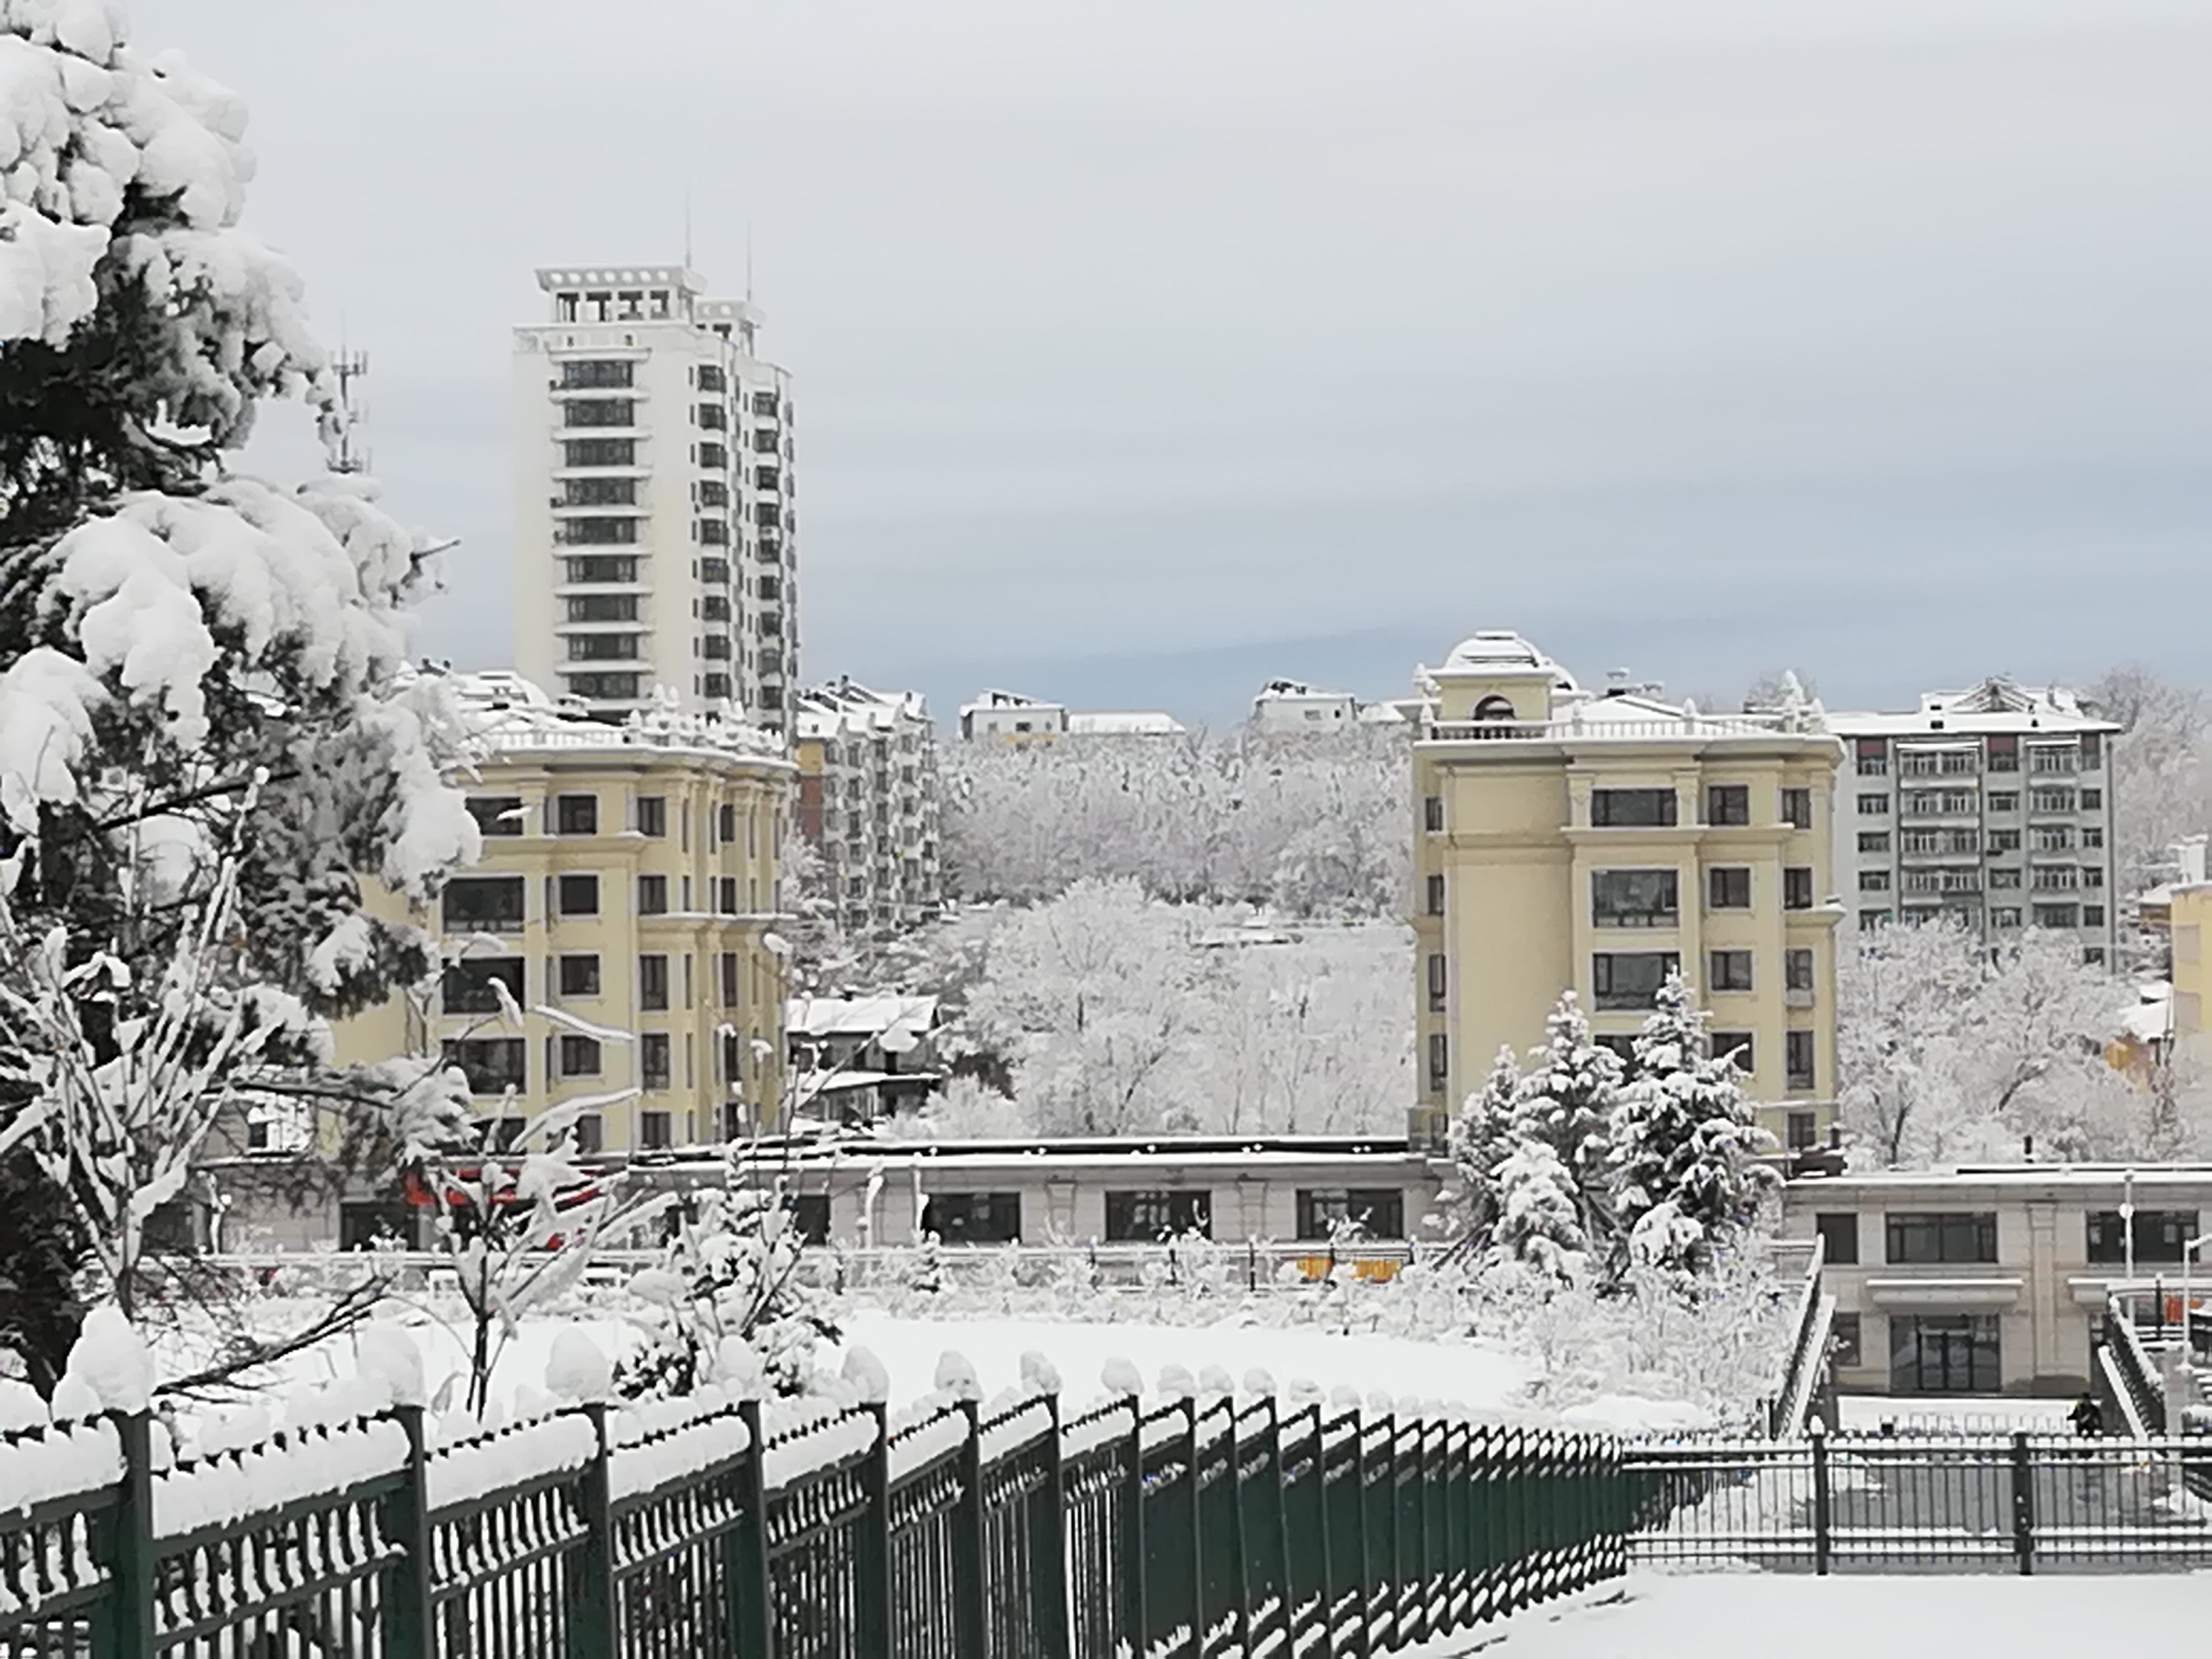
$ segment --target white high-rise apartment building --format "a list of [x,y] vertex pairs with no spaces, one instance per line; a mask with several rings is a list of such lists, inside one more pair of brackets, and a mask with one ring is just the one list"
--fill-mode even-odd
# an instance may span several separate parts
[[1828,728],[1845,740],[1844,772],[1837,791],[1835,860],[1848,925],[1858,929],[1948,913],[1994,944],[2030,926],[2063,931],[2077,938],[2088,962],[2112,960],[2118,896],[2113,890],[2112,743],[2122,727],[2085,709],[2074,692],[2059,688],[2027,688],[1995,678],[1967,691],[1924,693],[1913,712],[1830,714]]
[[684,265],[549,267],[536,272],[551,319],[515,329],[516,540],[516,660],[521,673],[607,719],[671,701],[682,712],[748,720],[787,733],[799,673],[792,411],[788,374],[757,355],[763,313],[747,300],[709,299],[701,275]]

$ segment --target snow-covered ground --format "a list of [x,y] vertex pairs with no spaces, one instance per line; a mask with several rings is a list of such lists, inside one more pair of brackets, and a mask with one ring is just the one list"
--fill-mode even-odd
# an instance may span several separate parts
[[1164,1366],[1181,1365],[1194,1377],[1208,1367],[1219,1367],[1241,1386],[1250,1370],[1265,1370],[1279,1387],[1303,1378],[1329,1390],[1347,1386],[1366,1397],[1378,1392],[1502,1413],[1534,1374],[1529,1360],[1468,1342],[1433,1343],[1378,1335],[1345,1336],[1305,1329],[1164,1326],[993,1319],[927,1321],[857,1311],[842,1321],[847,1342],[873,1351],[889,1369],[894,1403],[928,1392],[940,1357],[950,1349],[969,1359],[987,1396],[1017,1384],[1024,1352],[1041,1352],[1059,1371],[1070,1401],[1088,1400],[1102,1391],[1101,1371],[1110,1359],[1127,1359],[1151,1385]]
[[1449,1659],[1481,1650],[1510,1659],[1769,1659],[1779,1646],[1795,1659],[1853,1659],[1902,1644],[1918,1650],[1971,1650],[2026,1659],[2101,1651],[2176,1655],[2201,1650],[2212,1598],[2212,1575],[2174,1575],[1806,1577],[1700,1573],[1684,1577],[1641,1575],[1438,1642],[1391,1651],[1387,1659]]

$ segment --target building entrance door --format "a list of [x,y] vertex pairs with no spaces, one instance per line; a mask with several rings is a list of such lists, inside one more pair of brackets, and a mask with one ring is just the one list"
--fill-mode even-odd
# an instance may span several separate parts
[[2001,1392],[2002,1382],[1997,1318],[1992,1315],[1892,1316],[1891,1392],[1911,1395],[1953,1394],[1990,1395]]

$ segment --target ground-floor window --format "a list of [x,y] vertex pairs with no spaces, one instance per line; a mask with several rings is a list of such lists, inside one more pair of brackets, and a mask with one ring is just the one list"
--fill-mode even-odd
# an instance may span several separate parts
[[1998,1317],[1992,1315],[1890,1316],[1891,1392],[1897,1394],[1944,1394],[1996,1395],[2002,1387]]
[[926,1202],[921,1220],[922,1231],[948,1243],[1002,1243],[1019,1242],[1021,1236],[1021,1196],[1018,1192],[941,1194],[930,1197]]
[[1109,1191],[1104,1196],[1105,1238],[1109,1242],[1153,1242],[1194,1234],[1212,1237],[1210,1190]]
[[1300,1189],[1297,1195],[1297,1233],[1300,1241],[1325,1241],[1347,1234],[1371,1238],[1396,1239],[1405,1237],[1403,1192],[1399,1188],[1347,1189]]

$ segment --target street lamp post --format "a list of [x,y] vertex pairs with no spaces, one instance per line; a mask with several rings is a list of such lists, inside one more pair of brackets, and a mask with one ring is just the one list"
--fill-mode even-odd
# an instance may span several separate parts
[[2136,1267],[2133,1224],[2135,1216],[2134,1189],[2136,1175],[2131,1166],[2123,1173],[2123,1198],[2119,1212],[2123,1225],[2124,1275],[2128,1286],[2128,1304],[2131,1322],[2136,1319],[2136,1302],[2134,1285]]

